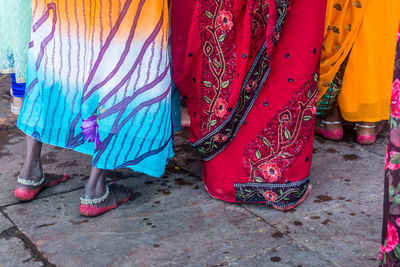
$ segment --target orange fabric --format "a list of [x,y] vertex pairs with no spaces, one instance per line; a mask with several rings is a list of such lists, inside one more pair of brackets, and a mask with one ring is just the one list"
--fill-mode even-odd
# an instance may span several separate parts
[[396,40],[396,32],[400,15],[400,1],[396,0],[381,1],[377,0],[362,1],[346,0],[328,0],[326,23],[326,30],[324,38],[324,49],[321,59],[321,79],[319,85],[320,98],[329,87],[344,60],[349,54],[349,60],[345,72],[341,91],[338,100],[339,106],[344,119],[348,121],[355,121],[375,122],[389,118],[390,92],[393,69],[394,55]]
[[391,86],[394,68],[395,51],[398,22],[400,18],[400,1],[396,0],[388,0],[384,1],[374,0],[369,0],[367,6],[365,15],[360,29],[351,52],[343,80],[343,85],[338,100],[339,105],[343,118],[348,121],[357,121],[376,122],[382,120],[387,120],[389,116],[391,92]]

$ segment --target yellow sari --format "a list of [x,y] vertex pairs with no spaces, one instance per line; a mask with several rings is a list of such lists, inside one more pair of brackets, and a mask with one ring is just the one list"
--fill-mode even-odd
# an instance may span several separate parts
[[321,79],[319,85],[319,108],[318,112],[321,117],[326,116],[337,100],[343,118],[348,121],[354,121],[375,122],[388,119],[390,103],[390,92],[394,61],[396,40],[396,32],[400,15],[400,1],[396,0],[379,1],[375,0],[328,0],[324,45],[321,60]]

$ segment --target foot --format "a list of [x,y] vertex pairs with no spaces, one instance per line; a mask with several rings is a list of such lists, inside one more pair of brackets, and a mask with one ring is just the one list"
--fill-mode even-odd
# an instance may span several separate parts
[[13,100],[11,104],[11,113],[17,115],[19,115],[20,111],[21,110],[24,98],[18,97],[14,97],[12,93],[12,89],[10,89],[10,93],[13,98]]
[[357,142],[362,145],[370,145],[375,143],[377,135],[379,134],[382,129],[377,123],[373,122],[358,122],[360,123],[356,123],[356,134]]
[[43,175],[39,178],[32,179],[22,178],[19,176],[17,181],[18,183],[16,188],[14,191],[14,195],[18,200],[25,201],[29,201],[34,199],[39,193],[39,192],[45,188],[52,187],[58,184],[58,183],[66,181],[68,178],[68,174],[60,175],[55,175],[50,174],[46,175]]
[[343,131],[342,120],[340,112],[338,108],[339,107],[335,107],[325,120],[317,120],[316,122],[315,133],[329,140],[338,141],[342,139],[343,137]]
[[181,107],[181,126],[184,127],[190,127],[191,123],[190,118],[188,111],[186,107]]
[[85,197],[81,198],[81,202],[79,212],[84,216],[92,217],[100,215],[110,210],[117,208],[121,204],[127,202],[132,196],[130,190],[122,186],[113,183],[106,186],[104,190],[104,194],[100,196],[87,196],[88,193],[85,194]]
[[290,210],[296,207],[302,203],[308,196],[311,192],[312,190],[312,186],[311,183],[308,187],[306,192],[305,193],[297,203],[291,206],[285,207],[280,207],[273,205],[274,208],[280,210],[285,211]]

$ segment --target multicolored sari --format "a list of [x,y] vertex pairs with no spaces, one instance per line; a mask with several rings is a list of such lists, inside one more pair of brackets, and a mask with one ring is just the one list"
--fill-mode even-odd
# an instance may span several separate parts
[[271,204],[280,207],[286,207],[296,204],[304,195],[310,184],[309,176],[313,143],[314,120],[316,110],[318,73],[324,22],[325,2],[318,0],[297,0],[293,1],[281,0],[232,0],[228,1],[212,0],[198,0],[194,1],[174,0],[172,10],[173,78],[181,94],[185,99],[191,119],[191,141],[195,149],[205,160],[203,167],[203,179],[207,189],[212,196],[229,202],[250,202]]
[[385,176],[384,206],[382,240],[380,259],[380,265],[393,267],[400,266],[400,246],[399,242],[400,224],[400,28],[397,37],[397,43],[395,67],[394,76],[394,80],[392,88],[391,115],[389,121],[390,129],[387,142],[386,153]]
[[168,45],[169,17],[167,0],[98,0],[78,1],[32,0],[33,14],[33,23],[29,54],[26,98],[17,125],[25,133],[43,142],[76,150],[93,156],[93,166],[102,169],[112,169],[126,167],[154,176],[161,176],[167,162],[173,155],[172,145],[173,137],[171,114],[171,84]]

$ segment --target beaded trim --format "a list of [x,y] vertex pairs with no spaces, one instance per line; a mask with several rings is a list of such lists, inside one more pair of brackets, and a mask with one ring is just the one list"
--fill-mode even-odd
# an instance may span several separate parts
[[104,195],[102,197],[94,199],[87,199],[83,197],[80,198],[81,203],[84,204],[89,205],[98,204],[105,201],[109,195],[109,188],[107,184],[106,186],[106,191]]
[[34,181],[21,178],[18,175],[17,182],[21,184],[35,187],[40,185],[44,183],[45,180],[44,173],[42,179],[38,182],[34,182]]

